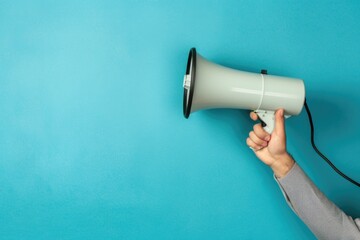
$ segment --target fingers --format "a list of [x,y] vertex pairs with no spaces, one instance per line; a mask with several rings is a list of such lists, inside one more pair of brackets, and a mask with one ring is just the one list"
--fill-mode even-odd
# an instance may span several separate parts
[[[274,130],[271,135],[265,131],[263,127],[259,124],[254,125],[253,130],[249,133],[249,137],[246,140],[247,145],[256,152],[264,148],[268,149],[269,153],[277,154],[277,152],[282,151],[282,152],[286,151],[286,142],[285,127],[284,110],[280,109],[275,112],[275,125]],[[251,111],[250,116],[251,120],[258,120],[259,118],[257,114]],[[274,141],[274,144],[270,143]]]
[[264,148],[263,146],[259,145],[252,141],[250,137],[249,136],[246,140],[246,143],[249,147],[250,148],[254,151],[258,151]]
[[254,112],[250,112],[250,118],[255,121],[258,120],[258,115]]
[[280,109],[276,111],[275,116],[275,126],[274,131],[278,134],[284,134],[285,132],[285,125],[284,114],[284,110],[282,109]]
[[256,151],[261,149],[267,146],[270,139],[270,135],[261,127],[261,124],[257,124],[254,126],[254,130],[249,133],[249,136],[246,141],[248,146],[254,150]]
[[269,141],[270,139],[270,134],[264,130],[264,129],[260,123],[255,125],[254,124],[253,131],[257,137],[264,141]]
[[250,137],[246,139],[246,142],[249,147],[254,151],[257,151],[262,149],[263,147],[260,145],[258,145],[251,140]]

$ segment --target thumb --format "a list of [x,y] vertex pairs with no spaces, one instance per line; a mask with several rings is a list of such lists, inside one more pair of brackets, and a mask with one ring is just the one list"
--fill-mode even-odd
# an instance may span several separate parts
[[284,135],[285,133],[285,125],[284,114],[284,110],[282,109],[278,109],[275,114],[275,125],[274,132],[275,132],[280,135]]

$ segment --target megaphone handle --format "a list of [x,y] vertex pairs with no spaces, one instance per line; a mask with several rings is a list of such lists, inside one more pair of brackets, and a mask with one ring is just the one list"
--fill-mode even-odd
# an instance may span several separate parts
[[275,112],[273,111],[257,110],[256,109],[255,114],[256,112],[259,117],[260,122],[261,120],[261,124],[265,131],[271,134],[274,128],[275,124]]
[[274,128],[267,125],[264,127],[263,127],[265,131],[269,133],[270,135],[272,133]]

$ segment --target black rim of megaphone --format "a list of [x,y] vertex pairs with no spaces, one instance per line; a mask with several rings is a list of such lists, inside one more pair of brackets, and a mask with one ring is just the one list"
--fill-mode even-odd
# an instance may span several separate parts
[[191,48],[189,52],[188,60],[187,63],[186,74],[187,76],[190,72],[191,73],[190,80],[191,78],[190,88],[189,90],[184,87],[183,104],[183,109],[184,117],[187,118],[189,117],[191,110],[191,108],[193,96],[195,84],[195,80],[196,62],[196,50],[195,48]]

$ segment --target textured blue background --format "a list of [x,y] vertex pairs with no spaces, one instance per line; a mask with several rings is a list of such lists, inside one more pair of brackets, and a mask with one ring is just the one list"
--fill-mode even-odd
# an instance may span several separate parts
[[[252,125],[245,110],[211,110],[195,113],[186,121],[182,114],[182,82],[189,48],[195,46],[205,58],[230,67],[257,72],[264,67],[271,74],[304,78],[317,132],[316,139],[319,147],[338,167],[351,176],[360,181],[359,101],[360,73],[360,1],[354,1],[176,1],[0,1],[0,239],[314,239],[312,234],[287,206],[270,170],[254,157],[244,142]],[[338,177],[310,148],[308,118],[304,113],[287,121],[289,151],[326,194],[350,215],[360,216],[360,190]]]

